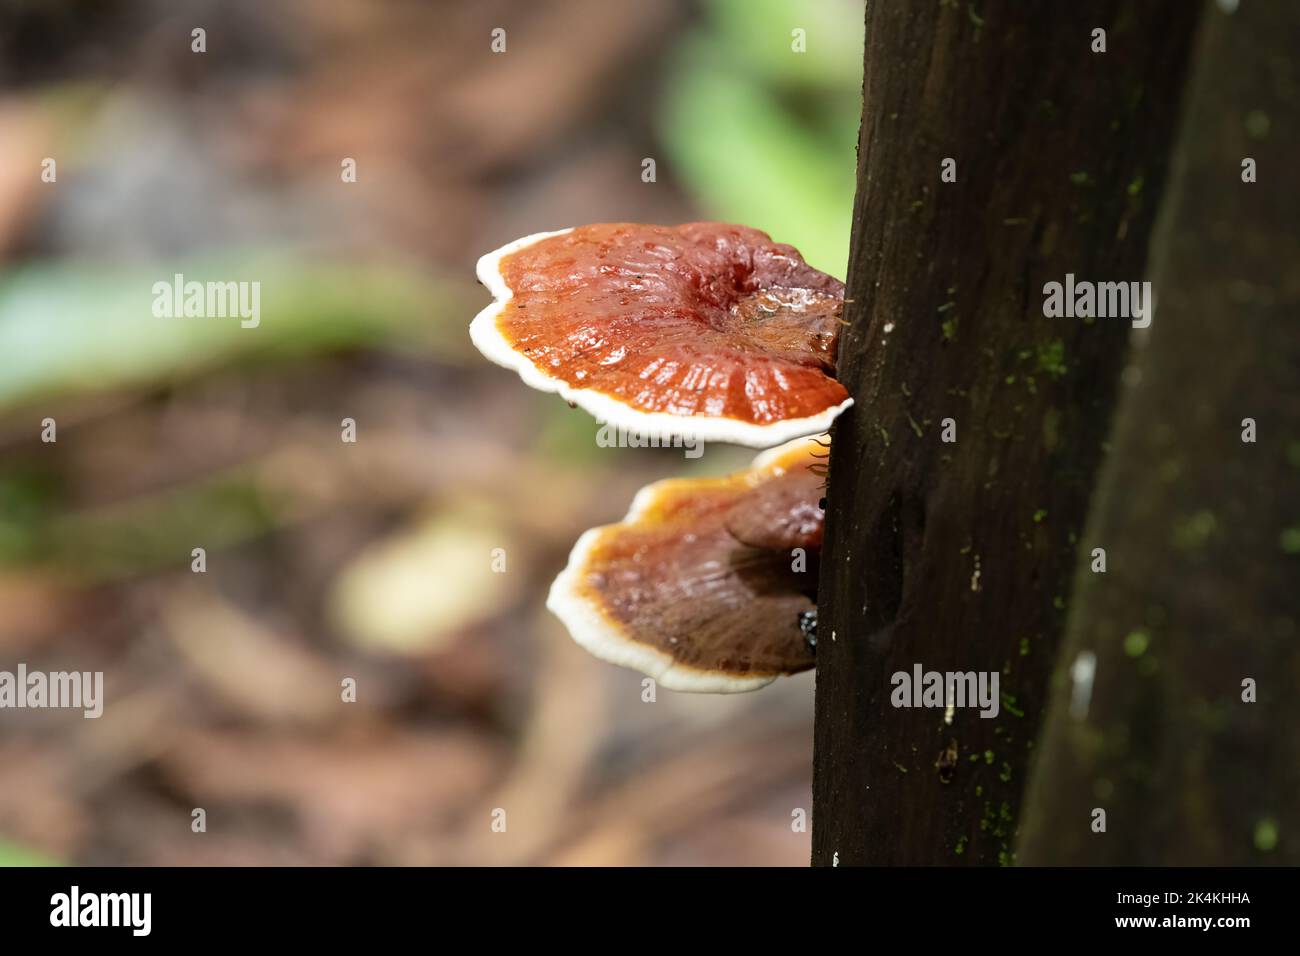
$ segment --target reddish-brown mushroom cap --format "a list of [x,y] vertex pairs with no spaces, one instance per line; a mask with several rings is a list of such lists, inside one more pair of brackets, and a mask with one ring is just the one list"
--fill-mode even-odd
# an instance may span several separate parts
[[[813,668],[816,659],[801,627],[801,616],[813,610],[822,522],[818,504],[822,481],[815,471],[826,445],[806,437],[760,454],[749,469],[723,478],[665,480],[641,489],[622,523],[588,530],[576,543],[565,570],[555,579],[547,603],[577,642],[598,658],[642,671],[670,690],[732,693],[757,689],[780,676]],[[759,541],[744,542],[757,526],[747,521],[750,514],[769,520]],[[805,548],[806,564],[794,559],[793,548]]]
[[776,243],[758,230],[720,223],[692,223],[674,227],[620,223],[591,225],[522,238],[480,258],[477,275],[496,298],[471,324],[471,336],[482,353],[494,362],[517,371],[528,385],[556,393],[608,424],[663,438],[681,436],[764,447],[822,431],[853,401],[833,376],[844,290],[840,281],[807,265],[793,247]]

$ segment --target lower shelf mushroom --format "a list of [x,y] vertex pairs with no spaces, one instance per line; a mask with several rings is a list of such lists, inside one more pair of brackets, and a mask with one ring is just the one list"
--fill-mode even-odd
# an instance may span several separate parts
[[801,438],[760,454],[748,469],[723,478],[664,480],[642,488],[622,522],[589,530],[577,541],[565,570],[555,579],[547,603],[579,644],[600,659],[641,671],[666,688],[683,691],[725,693],[755,690],[779,677],[814,667],[815,639],[809,639],[809,613],[815,613],[815,593],[823,523],[819,502],[826,444],[815,438]]

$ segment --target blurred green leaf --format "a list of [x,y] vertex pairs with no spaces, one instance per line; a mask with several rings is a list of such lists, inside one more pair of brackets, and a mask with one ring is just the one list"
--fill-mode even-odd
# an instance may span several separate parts
[[[753,4],[736,0],[717,0],[710,6],[715,21],[683,43],[665,95],[662,135],[682,178],[710,215],[762,229],[778,241],[794,244],[811,264],[841,278],[846,272],[855,181],[856,137],[860,118],[861,12],[857,4],[802,5],[785,0],[762,0]],[[808,30],[809,53],[791,51],[791,28]]]
[[46,524],[57,508],[62,489],[62,482],[52,469],[23,464],[0,471],[0,565],[23,563],[39,556],[44,545]]
[[210,554],[264,534],[281,523],[276,506],[246,471],[203,479],[178,488],[130,499],[88,511],[58,514],[42,529],[43,559],[91,580],[115,579],[161,568],[187,564],[196,542],[201,542]]
[[[709,18],[721,43],[740,62],[770,82],[824,87],[832,92],[845,89],[860,93],[862,69],[864,18],[860,0],[818,0],[814,4],[803,0],[712,0],[707,6]],[[803,29],[806,53],[794,53],[792,30]]]
[[245,468],[206,478],[179,487],[78,512],[55,511],[44,498],[26,497],[28,483],[23,475],[0,475],[0,566],[30,564],[52,567],[86,581],[113,580],[163,568],[186,565],[195,542],[202,542],[209,552],[231,547],[274,530],[285,521],[282,504],[272,500]]
[[[304,265],[283,261],[245,258],[237,261],[163,265],[112,272],[82,264],[25,268],[0,279],[0,409],[41,398],[177,380],[223,363],[251,358],[278,359],[343,347],[408,347],[454,362],[470,357],[466,328],[472,313],[468,287],[434,281],[412,272],[346,265]],[[161,318],[153,316],[154,282],[170,282],[178,272],[188,281],[260,281],[260,324],[243,329],[239,317]]]
[[0,840],[0,867],[42,867],[59,866],[57,862],[41,854],[18,845]]

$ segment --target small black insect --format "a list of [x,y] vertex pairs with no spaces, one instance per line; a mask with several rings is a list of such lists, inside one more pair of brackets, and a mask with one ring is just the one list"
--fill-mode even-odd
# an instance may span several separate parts
[[808,611],[800,612],[798,616],[798,625],[808,647],[815,653],[817,645],[817,611],[815,609]]
[[824,512],[826,509],[827,503],[827,499],[823,496],[818,503],[818,508]]

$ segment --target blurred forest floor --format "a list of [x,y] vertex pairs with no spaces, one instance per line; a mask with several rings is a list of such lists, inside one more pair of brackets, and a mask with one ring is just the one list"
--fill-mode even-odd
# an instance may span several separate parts
[[[790,241],[813,236],[812,261],[841,275],[852,191],[861,22],[855,3],[827,2],[808,32],[834,39],[836,56],[790,60],[790,27],[809,20],[793,3],[653,3],[568,0],[543,4],[371,2],[50,2],[7,4],[0,19],[0,669],[105,671],[106,708],[98,721],[71,711],[0,711],[0,863],[161,864],[807,864],[809,836],[792,828],[792,810],[810,808],[812,675],[737,697],[641,696],[640,676],[590,659],[543,609],[546,590],[582,530],[620,518],[640,484],[673,474],[729,472],[751,454],[719,447],[690,462],[677,450],[598,449],[595,422],[484,362],[468,343],[468,322],[488,299],[472,275],[478,255],[524,233],[592,221],[746,218],[735,206],[754,196],[750,222]],[[189,277],[262,281],[262,326],[241,330],[236,319],[153,319],[150,288],[180,271]],[[851,146],[779,194],[760,178]],[[772,147],[762,172],[739,173],[755,160],[747,136]],[[508,53],[490,53],[492,27],[508,28]],[[206,27],[208,53],[190,52],[192,27]],[[342,678],[357,678],[358,702],[340,703]],[[358,182],[340,182],[341,158],[357,159]],[[40,181],[42,158],[57,157],[57,183]],[[642,182],[642,157],[658,157],[657,182]],[[191,573],[193,547],[207,548],[207,573]],[[357,421],[357,444],[339,441],[343,418]],[[39,440],[44,418],[57,421],[57,443]],[[191,810],[206,810],[207,833],[191,832]],[[505,548],[507,573],[491,572],[492,549]],[[492,809],[506,809],[507,832],[492,832]]]

